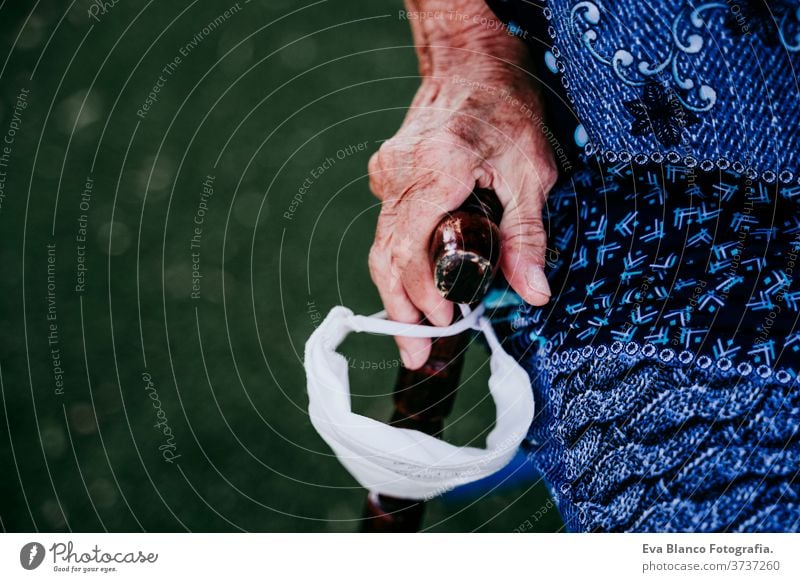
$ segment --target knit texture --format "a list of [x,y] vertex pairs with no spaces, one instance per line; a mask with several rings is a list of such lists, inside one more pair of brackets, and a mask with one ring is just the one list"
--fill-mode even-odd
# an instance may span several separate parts
[[[549,119],[555,126],[572,122],[563,117],[559,100],[568,103],[580,123],[580,145],[609,161],[643,163],[667,161],[707,170],[728,168],[765,181],[797,184],[800,180],[795,153],[800,146],[800,89],[794,72],[800,67],[800,3],[796,0],[742,0],[738,2],[694,2],[687,0],[663,0],[656,4],[635,0],[488,0],[488,4],[508,24],[508,32],[525,40],[533,53],[546,98],[553,107]],[[542,22],[549,24],[542,33]]]
[[548,273],[554,296],[542,309],[521,302],[495,310],[493,320],[506,348],[525,365],[534,385],[537,414],[529,435],[530,456],[544,476],[570,531],[796,531],[800,526],[800,442],[800,386],[797,325],[800,277],[795,276],[800,220],[791,186],[766,185],[730,172],[700,173],[674,165],[598,164],[583,157],[580,168],[553,191],[546,210],[550,246]]
[[575,531],[798,531],[800,527],[800,443],[800,335],[796,326],[800,315],[800,220],[797,154],[800,144],[800,102],[794,71],[800,68],[800,1],[709,3],[669,0],[654,5],[632,0],[488,0],[488,4],[507,25],[506,32],[524,40],[531,50],[546,106],[562,177],[547,203],[548,276],[554,296],[546,307],[534,308],[503,293],[493,320],[508,349],[527,367],[533,383],[538,412],[529,436],[530,457],[548,482],[568,529]]

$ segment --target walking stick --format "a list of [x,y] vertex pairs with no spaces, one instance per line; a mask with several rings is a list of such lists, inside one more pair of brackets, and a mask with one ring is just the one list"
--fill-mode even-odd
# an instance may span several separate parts
[[[502,208],[493,191],[485,189],[475,189],[463,205],[440,222],[432,236],[430,251],[436,287],[445,299],[453,302],[473,305],[481,301],[494,278],[500,255],[499,223],[502,216]],[[441,438],[445,419],[452,409],[469,339],[469,332],[454,336],[433,339],[430,357],[419,370],[400,369],[393,392],[394,410],[390,424],[400,428],[415,429]],[[363,532],[418,532],[424,513],[424,501],[404,499],[370,493],[367,497],[362,528]]]

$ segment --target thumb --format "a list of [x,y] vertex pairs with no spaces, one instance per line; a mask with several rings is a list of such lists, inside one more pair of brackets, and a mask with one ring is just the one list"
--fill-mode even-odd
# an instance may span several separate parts
[[502,244],[501,269],[510,286],[529,304],[537,306],[545,305],[549,301],[551,293],[544,269],[547,238],[542,217],[542,202],[533,197],[526,198],[519,197],[506,207],[500,226]]

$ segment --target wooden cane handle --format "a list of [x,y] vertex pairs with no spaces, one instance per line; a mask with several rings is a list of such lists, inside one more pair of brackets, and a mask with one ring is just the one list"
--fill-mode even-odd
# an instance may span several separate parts
[[476,188],[462,206],[442,219],[432,235],[430,249],[435,285],[444,298],[457,303],[472,304],[481,300],[487,291],[496,273],[500,255],[500,235],[499,226],[503,210],[493,190]]

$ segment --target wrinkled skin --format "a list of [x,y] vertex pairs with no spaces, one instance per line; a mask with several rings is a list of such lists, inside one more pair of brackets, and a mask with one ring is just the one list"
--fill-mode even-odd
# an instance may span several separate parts
[[[371,275],[391,320],[416,323],[424,317],[434,325],[448,325],[453,318],[453,305],[442,298],[435,288],[428,250],[433,230],[446,213],[460,207],[475,186],[494,189],[504,209],[501,231],[501,269],[512,288],[531,305],[544,305],[551,295],[544,272],[546,237],[541,213],[548,192],[558,177],[551,149],[543,133],[541,102],[522,42],[494,26],[486,26],[487,18],[497,21],[482,0],[422,0],[406,2],[409,11],[455,11],[466,16],[461,20],[433,18],[411,20],[423,80],[399,131],[372,156],[369,165],[370,187],[382,204],[369,261]],[[430,352],[429,339],[396,337],[405,366],[414,370],[424,364]]]

